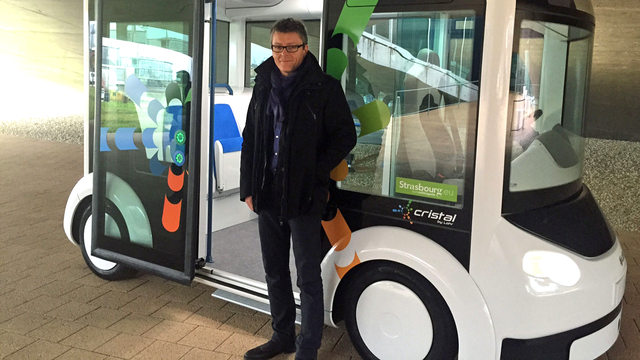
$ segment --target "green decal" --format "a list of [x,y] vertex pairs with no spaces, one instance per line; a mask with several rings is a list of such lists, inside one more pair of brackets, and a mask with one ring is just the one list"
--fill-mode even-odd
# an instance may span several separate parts
[[347,4],[349,7],[353,7],[372,6],[376,6],[378,1],[379,0],[347,0]]
[[457,202],[457,186],[446,184],[397,177],[396,180],[396,193],[400,193],[409,195],[441,200],[453,202]]
[[191,89],[189,89],[188,93],[184,102],[186,104],[187,102],[191,102],[192,98],[191,95]]
[[348,61],[346,56],[342,50],[335,48],[330,48],[327,52],[328,63],[327,64],[327,73],[336,79],[340,80],[343,73],[347,66]]
[[387,127],[390,121],[390,111],[387,105],[383,102],[379,100],[376,100],[359,108],[351,112],[359,119],[361,126],[359,137],[378,131]]
[[180,145],[184,145],[186,141],[186,135],[185,131],[181,130],[178,130],[175,134],[175,139],[177,144]]
[[368,0],[372,3],[371,6],[361,7],[350,7],[345,4],[337,22],[335,29],[332,36],[342,33],[348,35],[352,40],[355,46],[357,45],[362,34],[374,10],[377,0]]
[[[339,34],[346,34],[353,42],[354,46],[358,44],[363,32],[366,27],[377,4],[378,0],[349,0],[344,4],[332,36]],[[381,101],[376,100],[357,109],[352,112],[359,119],[361,127],[360,137],[377,131],[386,128],[390,121],[390,112],[387,105]],[[327,73],[336,79],[340,79],[348,64],[348,58],[341,49],[332,48],[327,51]]]

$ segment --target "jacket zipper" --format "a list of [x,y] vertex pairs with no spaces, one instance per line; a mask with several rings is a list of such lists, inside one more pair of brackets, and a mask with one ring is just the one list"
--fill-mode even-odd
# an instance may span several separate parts
[[[284,222],[284,218],[287,211],[287,206],[288,178],[289,152],[288,148],[286,152],[282,152],[282,144],[285,144],[290,134],[291,128],[291,121],[288,117],[290,111],[290,107],[293,102],[294,98],[304,91],[311,89],[311,85],[307,83],[295,90],[295,93],[291,93],[285,115],[285,119],[289,119],[289,120],[285,129],[285,136],[280,138],[280,143],[279,153],[284,156],[281,158],[282,164],[283,189],[280,201],[281,208],[281,212],[279,219],[281,226]],[[316,115],[307,104],[315,120],[316,120]]]
[[[262,166],[260,187],[255,191],[256,197],[256,203],[254,203],[254,208],[259,211],[259,207],[256,207],[257,203],[259,203],[259,194],[264,190],[266,179],[266,170],[267,164],[266,155],[264,147],[265,143],[263,127],[263,118],[259,119],[254,119],[257,125],[256,128],[256,132],[259,136],[259,140],[257,150],[258,155]],[[255,110],[261,110],[260,113],[264,114],[263,108],[264,100],[260,104],[256,104],[255,108],[253,113],[259,113]]]

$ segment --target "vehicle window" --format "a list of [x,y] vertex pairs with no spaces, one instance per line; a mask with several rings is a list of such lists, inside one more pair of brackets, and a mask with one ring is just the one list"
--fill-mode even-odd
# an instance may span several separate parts
[[420,201],[461,208],[464,200],[464,186],[474,147],[467,148],[469,137],[473,137],[477,120],[478,74],[471,75],[474,65],[475,11],[463,11],[374,14],[357,44],[347,43],[352,40],[346,37],[344,47],[348,64],[342,80],[348,102],[353,113],[358,135],[358,143],[349,156],[350,175],[338,185],[340,189],[372,194]]
[[[245,76],[245,87],[253,87],[255,84],[255,69],[263,62],[267,59],[272,56],[270,38],[270,30],[274,23],[270,21],[268,22],[248,22],[246,26],[246,32],[247,42],[245,66],[246,71]],[[320,59],[319,45],[320,29],[320,21],[316,20],[304,20],[307,31],[309,50],[316,58]]]
[[508,116],[510,116],[511,135],[508,139],[511,150],[510,174],[508,188],[514,193],[555,187],[576,181],[582,177],[584,145],[583,130],[584,108],[593,36],[590,31],[572,26],[541,21],[523,20],[520,25],[519,34],[513,54]]
[[228,22],[217,20],[216,23],[216,71],[215,84],[228,84],[229,76],[229,29],[230,27]]

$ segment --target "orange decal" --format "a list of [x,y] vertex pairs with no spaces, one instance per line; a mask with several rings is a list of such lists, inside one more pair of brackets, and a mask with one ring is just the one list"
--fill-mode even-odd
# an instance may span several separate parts
[[330,178],[335,181],[340,181],[344,180],[347,176],[349,171],[347,162],[343,159],[341,163],[332,170],[330,174]]
[[334,264],[335,267],[337,272],[340,279],[342,279],[347,272],[355,266],[361,263],[360,259],[358,258],[357,253],[354,253],[354,260],[349,265],[345,267],[341,267],[336,264]]
[[180,175],[175,175],[171,169],[168,173],[168,179],[167,179],[169,187],[172,191],[176,192],[180,191],[183,187],[184,181],[184,172],[181,172]]
[[165,195],[162,219],[162,223],[164,228],[169,232],[173,232],[177,231],[180,225],[181,206],[182,200],[181,200],[176,204],[171,203]]
[[322,225],[329,240],[332,246],[336,246],[336,251],[341,251],[347,247],[350,241],[351,237],[351,231],[339,209],[337,209],[337,213],[333,219],[329,221],[322,221]]

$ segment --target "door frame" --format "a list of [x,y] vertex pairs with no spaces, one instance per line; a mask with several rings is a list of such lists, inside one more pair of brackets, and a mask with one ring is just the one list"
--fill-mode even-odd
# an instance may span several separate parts
[[[188,152],[189,158],[187,169],[187,181],[186,200],[188,205],[186,209],[184,258],[183,271],[178,270],[102,248],[97,247],[97,241],[92,241],[91,254],[98,257],[121,264],[131,268],[144,271],[186,285],[190,284],[194,277],[198,238],[200,163],[200,129],[202,97],[202,67],[204,16],[204,0],[192,0],[194,4],[192,46],[192,76],[191,99]],[[104,221],[100,221],[100,209],[104,213],[104,202],[99,200],[106,196],[106,178],[103,167],[98,160],[100,153],[101,119],[101,91],[97,90],[94,95],[95,105],[95,121],[93,129],[93,175],[92,220],[92,239],[98,239],[100,234],[104,234]],[[95,11],[96,46],[95,55],[95,84],[102,84],[102,64],[103,8],[105,0],[93,0]]]

